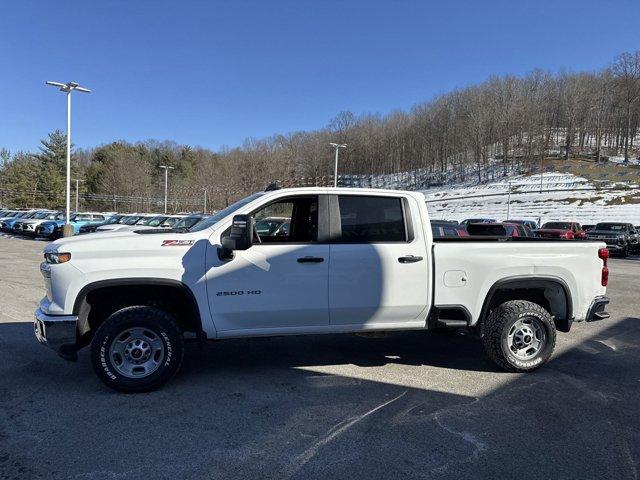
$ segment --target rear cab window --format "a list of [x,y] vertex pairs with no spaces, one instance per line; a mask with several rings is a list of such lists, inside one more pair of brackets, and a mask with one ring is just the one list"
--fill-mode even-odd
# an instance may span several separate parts
[[349,195],[338,195],[338,202],[340,217],[340,243],[408,242],[408,238],[402,199],[398,197]]

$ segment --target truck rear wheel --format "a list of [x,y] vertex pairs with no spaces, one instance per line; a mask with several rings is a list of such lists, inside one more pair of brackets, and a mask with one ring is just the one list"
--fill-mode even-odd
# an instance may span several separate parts
[[115,390],[127,393],[151,391],[161,386],[177,373],[182,362],[184,341],[181,333],[174,318],[166,312],[158,308],[145,306],[132,306],[120,310],[111,315],[98,329],[91,343],[91,359],[94,370],[102,382]]
[[491,360],[505,370],[513,372],[527,372],[535,370],[544,364],[549,359],[553,352],[556,340],[556,331],[554,322],[549,312],[539,305],[532,302],[521,300],[513,300],[503,303],[495,308],[483,323],[482,330],[482,337],[485,351]]

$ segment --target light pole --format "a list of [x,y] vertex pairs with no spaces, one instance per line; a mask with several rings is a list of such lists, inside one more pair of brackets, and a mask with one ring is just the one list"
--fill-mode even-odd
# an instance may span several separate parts
[[335,148],[335,158],[334,179],[334,188],[337,187],[338,171],[338,163],[339,149],[342,148],[346,148],[348,144],[328,143]]
[[510,211],[511,193],[512,189],[510,180],[508,183],[508,197],[507,210],[506,219],[508,222],[510,215]]
[[70,225],[70,183],[71,167],[70,156],[71,134],[71,92],[76,91],[86,93],[91,93],[89,89],[79,86],[79,84],[75,82],[69,82],[65,84],[59,82],[47,81],[46,85],[58,87],[59,89],[67,94],[67,123],[66,156],[66,211],[65,224],[63,234],[65,237],[73,235],[73,231]]
[[204,200],[203,215],[206,215],[207,205],[207,190],[205,187],[204,192]]
[[168,170],[173,169],[175,168],[171,166],[167,166],[161,165],[158,167],[161,168],[165,170],[165,188],[164,211],[165,215],[167,212],[167,208],[168,188]]
[[84,182],[84,180],[80,179],[73,179],[76,183],[76,189],[75,187],[76,192],[75,207],[75,211],[78,212],[79,208],[79,182]]

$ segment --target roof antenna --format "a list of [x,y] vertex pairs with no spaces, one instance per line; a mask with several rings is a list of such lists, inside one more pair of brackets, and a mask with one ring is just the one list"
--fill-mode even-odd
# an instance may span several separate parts
[[274,182],[272,183],[266,187],[265,192],[279,190],[281,187],[278,186],[276,182]]

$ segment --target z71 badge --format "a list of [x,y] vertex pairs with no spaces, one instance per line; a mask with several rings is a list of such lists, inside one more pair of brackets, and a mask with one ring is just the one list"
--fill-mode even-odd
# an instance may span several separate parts
[[163,246],[189,246],[194,244],[194,240],[163,240],[162,245]]

